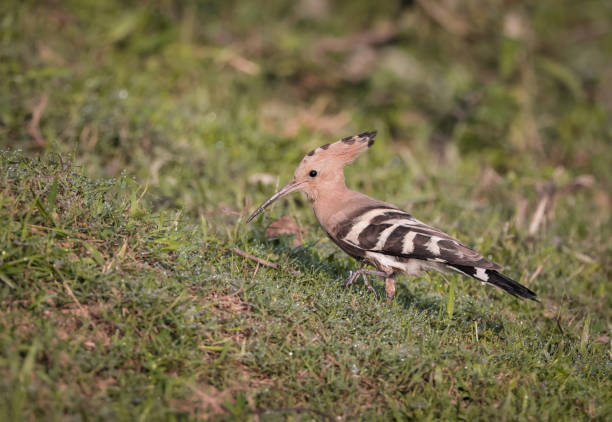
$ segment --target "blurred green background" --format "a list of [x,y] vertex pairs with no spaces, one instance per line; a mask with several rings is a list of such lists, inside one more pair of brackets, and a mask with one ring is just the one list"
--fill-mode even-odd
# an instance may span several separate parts
[[[541,0],[289,1],[4,0],[0,4],[0,147],[2,151],[2,216],[0,271],[2,289],[0,391],[4,393],[3,414],[10,419],[130,420],[265,417],[258,409],[308,405],[325,413],[289,413],[299,418],[441,419],[604,420],[612,414],[610,368],[612,245],[612,1]],[[323,237],[304,197],[298,194],[281,202],[248,227],[243,218],[289,178],[304,154],[320,145],[368,130],[378,130],[375,147],[346,170],[348,186],[405,208],[506,265],[510,275],[538,292],[545,307],[529,306],[457,277],[428,276],[405,283],[393,308],[360,289],[342,291],[338,281],[356,266]],[[75,310],[79,318],[114,320],[122,334],[94,358],[89,324],[79,325],[64,339],[48,321]],[[295,249],[290,241],[265,239],[264,228],[283,213],[297,218],[306,245]],[[258,268],[227,252],[231,246],[302,269],[299,277]],[[206,321],[213,325],[195,332],[181,321]],[[353,365],[371,371],[352,384]],[[350,326],[337,323],[335,314],[354,319]],[[371,345],[358,353],[350,341]],[[318,307],[296,310],[297,302]],[[281,421],[284,411],[266,416]]]
[[[409,165],[381,177],[374,173],[366,183],[375,183],[372,193],[409,197],[412,179],[403,177],[401,185],[389,188],[386,180],[400,176],[429,177],[465,165],[473,172],[486,165],[500,173],[547,179],[560,172],[566,179],[585,173],[594,175],[605,192],[612,188],[612,63],[611,4],[605,1],[502,1],[444,1],[334,2],[326,0],[305,0],[296,2],[268,1],[263,4],[241,1],[85,1],[3,2],[0,101],[0,143],[32,152],[58,152],[73,154],[89,175],[115,176],[125,171],[150,184],[160,202],[180,206],[193,215],[215,208],[221,201],[234,204],[243,199],[247,175],[265,169],[286,178],[303,154],[317,145],[364,130],[377,129],[381,136],[371,159],[381,166],[402,153],[411,154],[424,168]],[[45,102],[33,136],[31,121],[43,98]],[[218,185],[231,181],[223,190]]]

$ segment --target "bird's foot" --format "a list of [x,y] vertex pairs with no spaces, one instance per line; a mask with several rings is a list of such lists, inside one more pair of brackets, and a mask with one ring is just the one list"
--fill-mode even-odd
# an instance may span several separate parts
[[358,270],[349,272],[349,275],[343,284],[343,287],[348,287],[352,285],[356,281],[359,276],[363,276],[365,286],[370,290],[375,293],[374,289],[370,283],[366,275],[372,275],[382,277],[387,277],[388,275],[387,273],[380,271],[373,270],[364,268]]
[[376,294],[376,292],[375,290],[369,281],[369,280],[366,274],[362,274],[362,277],[364,281],[365,286],[371,291],[375,294]]
[[358,272],[359,271],[351,271],[350,270],[349,275],[343,284],[343,287],[347,288],[351,286],[355,281],[359,275]]

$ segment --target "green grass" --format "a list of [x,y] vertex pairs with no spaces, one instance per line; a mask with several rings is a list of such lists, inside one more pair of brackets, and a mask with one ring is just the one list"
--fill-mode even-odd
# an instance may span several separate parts
[[[608,75],[612,66],[612,9],[604,2],[551,1],[498,3],[488,11],[464,1],[444,19],[417,3],[330,3],[323,14],[307,0],[298,7],[276,0],[263,9],[248,2],[115,2],[4,2],[0,7],[0,420],[356,420],[608,420],[612,415],[612,225],[610,220],[612,180],[612,88]],[[372,128],[380,131],[375,146],[346,171],[349,186],[408,209],[418,218],[439,227],[506,266],[506,272],[538,293],[543,305],[520,300],[456,275],[431,274],[400,281],[396,301],[386,304],[382,283],[376,279],[376,295],[360,285],[342,289],[342,280],[357,264],[339,251],[320,231],[305,197],[295,193],[246,227],[244,217],[286,180],[305,153],[324,143]],[[265,239],[265,227],[283,214],[294,217],[304,232],[304,244],[295,247],[291,238]],[[233,247],[296,270],[298,274],[270,269],[231,253]],[[551,199],[543,224],[530,234],[531,221],[542,198]],[[379,37],[365,36],[349,38],[365,31],[379,31]]]

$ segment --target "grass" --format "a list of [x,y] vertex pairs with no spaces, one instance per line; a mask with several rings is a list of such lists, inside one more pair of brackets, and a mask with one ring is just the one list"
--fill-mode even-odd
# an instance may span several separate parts
[[[603,2],[556,1],[501,3],[485,12],[468,1],[442,15],[418,2],[393,4],[302,2],[296,8],[276,0],[262,10],[246,2],[91,2],[8,2],[0,6],[0,351],[0,419],[7,420],[415,420],[608,420],[612,414],[612,287],[610,206],[612,145],[610,82],[612,47],[609,6]],[[248,227],[244,217],[286,180],[306,151],[335,139],[374,128],[380,132],[375,146],[346,171],[350,186],[410,210],[414,215],[451,233],[506,266],[507,273],[536,291],[544,304],[527,303],[453,274],[400,279],[396,301],[386,305],[382,283],[376,282],[377,296],[360,285],[344,290],[340,282],[356,265],[323,236],[305,198],[297,194],[279,203]],[[282,214],[294,217],[303,232],[303,243],[296,247],[292,238],[266,239],[265,228]],[[300,272],[295,274],[267,268],[231,253],[234,247]],[[533,218],[542,205],[544,219],[536,226]]]

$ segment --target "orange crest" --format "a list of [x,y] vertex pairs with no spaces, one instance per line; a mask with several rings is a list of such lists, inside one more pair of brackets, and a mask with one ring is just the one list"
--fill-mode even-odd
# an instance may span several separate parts
[[340,168],[353,162],[357,156],[366,150],[374,144],[374,139],[377,133],[376,131],[362,133],[358,135],[347,137],[333,143],[324,145],[312,151],[305,156],[300,166],[306,163],[310,165],[322,163],[327,167]]

